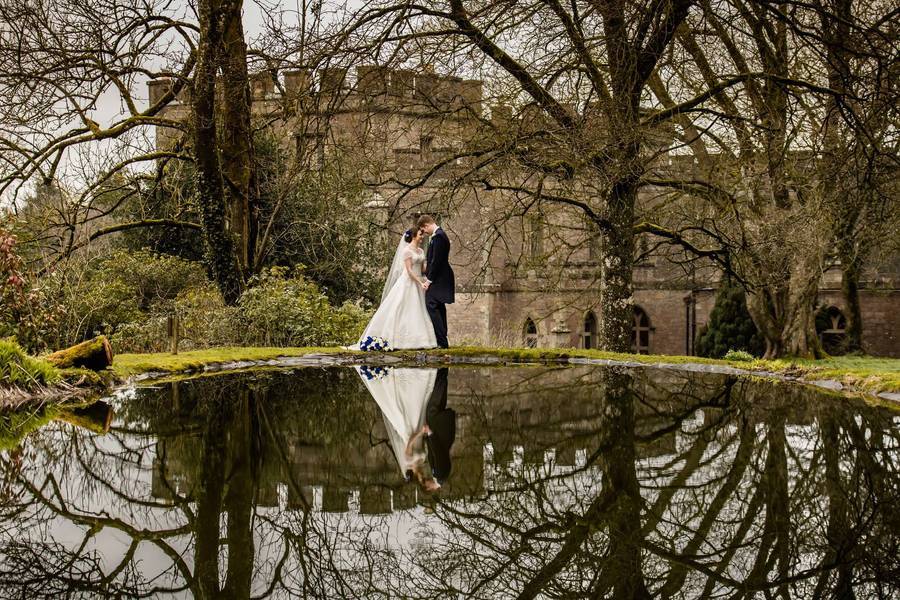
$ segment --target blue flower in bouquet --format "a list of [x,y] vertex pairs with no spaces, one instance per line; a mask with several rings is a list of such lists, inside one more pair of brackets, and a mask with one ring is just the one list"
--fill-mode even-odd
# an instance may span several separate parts
[[359,371],[366,379],[370,381],[384,377],[389,373],[390,368],[381,366],[368,366],[365,365],[358,367]]
[[362,351],[390,351],[391,348],[388,342],[383,338],[375,336],[368,336],[361,340],[359,346]]

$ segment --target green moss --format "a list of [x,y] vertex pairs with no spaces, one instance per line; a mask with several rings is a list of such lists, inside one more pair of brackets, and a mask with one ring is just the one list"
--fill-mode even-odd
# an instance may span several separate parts
[[[429,355],[461,358],[487,356],[510,362],[559,362],[574,358],[584,358],[648,364],[704,364],[728,366],[753,371],[767,371],[794,375],[806,379],[835,379],[848,387],[867,392],[900,391],[900,360],[868,357],[834,357],[822,360],[733,361],[686,356],[621,354],[596,350],[523,348],[493,348],[471,346],[424,352]],[[365,354],[339,348],[255,347],[222,347],[181,353],[177,355],[164,353],[148,354],[123,354],[116,356],[113,367],[118,376],[125,377],[148,372],[174,373],[197,370],[211,364],[241,361],[263,361],[285,356],[301,356],[309,354],[360,355]],[[400,351],[391,354],[399,358],[412,361],[422,352]]]
[[354,352],[339,348],[293,347],[221,347],[201,350],[183,352],[175,355],[169,353],[119,354],[114,359],[113,370],[121,378],[149,372],[160,372],[171,373],[196,370],[213,364],[243,361],[263,361],[288,356],[301,356],[309,354],[348,354]]
[[81,387],[98,388],[105,388],[110,382],[110,375],[108,369],[101,372],[94,371],[84,368],[68,368],[59,370],[63,380],[70,384]]
[[0,385],[15,386],[29,391],[42,386],[50,385],[59,381],[61,376],[57,369],[45,361],[30,356],[13,340],[0,340]]
[[0,413],[0,451],[16,448],[27,434],[50,422],[54,416],[54,411],[45,407],[42,407],[34,411],[13,411]]
[[753,367],[779,372],[792,371],[809,380],[820,380],[827,379],[839,381],[846,386],[862,391],[875,393],[880,392],[900,392],[900,359],[883,358],[860,356],[837,356],[819,360],[803,359],[784,359],[772,361],[754,361]]

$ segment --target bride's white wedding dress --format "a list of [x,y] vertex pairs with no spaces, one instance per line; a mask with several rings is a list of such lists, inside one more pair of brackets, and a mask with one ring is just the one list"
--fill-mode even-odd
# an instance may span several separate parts
[[382,413],[392,450],[398,464],[401,474],[405,474],[416,462],[425,460],[426,456],[423,449],[418,449],[409,453],[407,446],[412,436],[422,428],[425,422],[426,406],[435,384],[437,369],[427,369],[388,368],[381,376],[367,376],[365,367],[356,367],[370,393],[378,405]]
[[[404,270],[399,274],[389,275],[381,303],[362,335],[361,340],[371,337],[379,337],[387,341],[392,349],[416,349],[436,347],[437,343],[432,323],[426,308],[425,293],[421,286]],[[401,244],[397,256],[402,267],[407,258],[411,258],[411,265],[414,273],[421,274],[425,259],[425,252],[421,249],[414,249],[409,246]],[[397,271],[397,259],[391,271]]]

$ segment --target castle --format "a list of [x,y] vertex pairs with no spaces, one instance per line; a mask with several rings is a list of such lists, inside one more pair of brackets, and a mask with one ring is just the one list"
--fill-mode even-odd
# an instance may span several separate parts
[[[296,152],[298,169],[322,169],[331,159],[349,161],[371,191],[359,204],[398,238],[415,213],[426,212],[437,214],[453,245],[451,259],[457,278],[457,303],[448,307],[451,346],[464,343],[566,348],[597,347],[597,306],[601,301],[598,276],[603,247],[585,234],[577,216],[564,212],[518,214],[497,209],[510,206],[512,192],[459,186],[453,183],[474,164],[472,156],[455,156],[473,136],[485,135],[480,123],[515,122],[521,127],[530,117],[527,109],[517,116],[503,103],[487,107],[481,82],[417,71],[365,66],[352,73],[340,68],[320,69],[315,78],[307,71],[285,71],[279,81],[266,72],[251,77],[253,117],[270,117],[268,127],[284,145]],[[702,262],[687,268],[667,259],[646,240],[639,240],[641,259],[635,263],[633,345],[635,353],[694,355],[695,341],[710,317],[721,273]],[[900,259],[864,274],[860,291],[864,348],[872,355],[900,356]],[[840,341],[845,325],[840,268],[833,268],[823,273],[817,300],[823,314],[819,331],[827,347]],[[185,120],[189,113],[187,90],[165,108],[162,116]],[[662,152],[665,167],[682,171],[694,168],[692,156]],[[149,81],[150,103],[157,101],[172,85],[167,79]],[[173,130],[157,128],[157,146],[173,143]],[[671,139],[662,131],[657,145],[663,150]]]

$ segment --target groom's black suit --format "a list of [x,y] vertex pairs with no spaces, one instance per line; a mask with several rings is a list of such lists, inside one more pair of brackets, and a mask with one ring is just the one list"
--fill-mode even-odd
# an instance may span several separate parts
[[438,483],[443,484],[450,475],[452,465],[450,450],[455,440],[456,414],[453,409],[447,407],[448,385],[448,368],[444,367],[438,370],[434,388],[426,406],[426,421],[432,433],[427,439],[427,448],[433,474]]
[[449,264],[450,241],[443,229],[437,228],[433,234],[426,254],[426,277],[431,282],[426,293],[426,307],[433,324],[438,346],[442,348],[448,348],[447,329],[446,304],[452,304],[455,300],[455,280],[453,271]]

